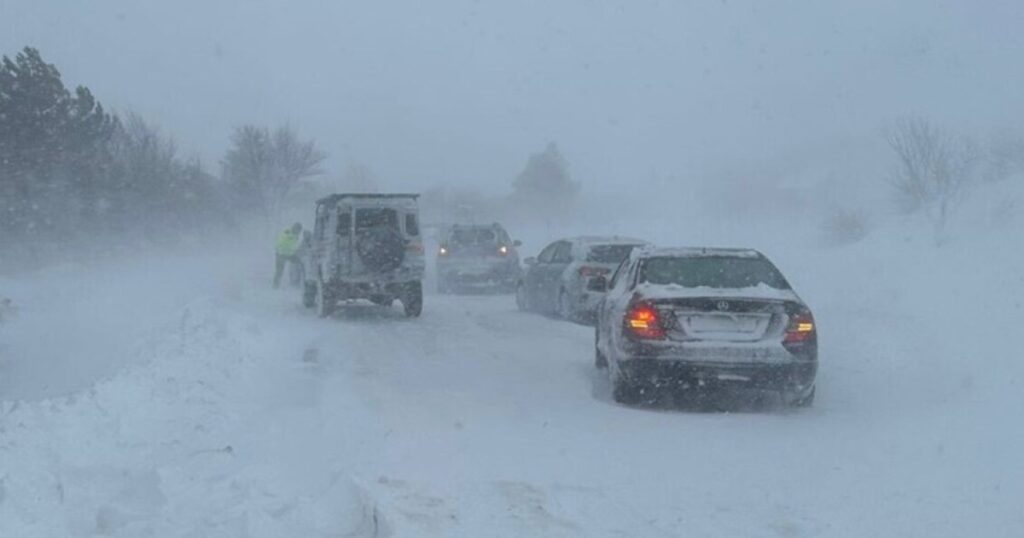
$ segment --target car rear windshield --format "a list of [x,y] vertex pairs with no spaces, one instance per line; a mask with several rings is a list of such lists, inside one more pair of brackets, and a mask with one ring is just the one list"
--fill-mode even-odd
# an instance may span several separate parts
[[483,228],[460,228],[452,230],[450,238],[450,243],[457,245],[468,246],[486,244],[494,244],[497,240],[497,235],[494,230]]
[[597,245],[589,248],[586,259],[591,262],[615,264],[621,263],[627,257],[637,245],[624,244],[617,244],[615,245]]
[[357,210],[356,214],[355,225],[357,231],[377,227],[390,227],[398,230],[398,216],[396,210],[388,208],[363,208]]
[[710,256],[706,257],[656,257],[646,260],[641,267],[640,281],[656,284],[674,284],[686,287],[737,288],[754,287],[762,284],[778,289],[789,289],[788,283],[771,262],[762,258],[746,258],[726,256]]

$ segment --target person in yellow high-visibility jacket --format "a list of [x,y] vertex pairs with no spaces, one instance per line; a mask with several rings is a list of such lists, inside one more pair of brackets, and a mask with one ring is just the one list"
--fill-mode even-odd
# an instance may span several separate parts
[[289,228],[284,230],[278,237],[275,246],[275,270],[273,284],[274,288],[278,288],[286,265],[289,263],[293,264],[293,270],[298,270],[301,266],[301,261],[298,255],[301,244],[302,230],[302,224],[296,223]]

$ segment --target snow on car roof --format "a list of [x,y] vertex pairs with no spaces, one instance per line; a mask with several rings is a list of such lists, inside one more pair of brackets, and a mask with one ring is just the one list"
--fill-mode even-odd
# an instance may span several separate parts
[[486,224],[476,223],[460,223],[452,224],[448,227],[451,229],[488,229],[503,228],[500,223],[495,222],[495,223]]
[[737,288],[718,288],[705,286],[693,287],[686,287],[676,284],[655,284],[647,282],[637,284],[634,291],[645,299],[687,298],[703,297],[745,299],[761,299],[803,302],[792,289],[779,289],[760,283],[756,286],[752,286]]
[[649,247],[634,251],[633,256],[636,258],[645,257],[688,257],[721,256],[747,258],[758,258],[763,256],[760,252],[754,249],[740,248],[698,247]]
[[566,239],[569,241],[584,246],[591,246],[599,244],[646,244],[649,242],[644,240],[635,238],[618,236],[577,236]]

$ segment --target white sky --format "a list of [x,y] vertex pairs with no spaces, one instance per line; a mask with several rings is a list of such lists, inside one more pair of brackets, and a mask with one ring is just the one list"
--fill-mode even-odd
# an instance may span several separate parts
[[1024,1],[685,1],[345,2],[206,0],[150,1],[0,0],[0,53],[11,55],[30,44],[63,72],[67,84],[87,84],[110,109],[137,111],[173,134],[185,151],[200,154],[214,172],[232,127],[245,122],[268,124],[290,121],[332,155],[327,166],[336,172],[352,160],[367,164],[393,186],[423,188],[442,182],[475,184],[488,191],[502,192],[531,153],[553,139],[563,147],[577,178],[593,191],[614,191],[618,185],[653,175],[693,176],[728,162],[765,160],[810,148],[825,151],[852,138],[875,136],[882,125],[903,113],[920,113],[969,130],[1020,125],[1024,77]]

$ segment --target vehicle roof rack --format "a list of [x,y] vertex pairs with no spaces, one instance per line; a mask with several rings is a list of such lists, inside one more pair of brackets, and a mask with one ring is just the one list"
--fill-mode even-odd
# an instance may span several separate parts
[[335,193],[317,200],[317,204],[332,203],[347,198],[365,199],[370,198],[407,198],[418,199],[420,195],[415,193]]

